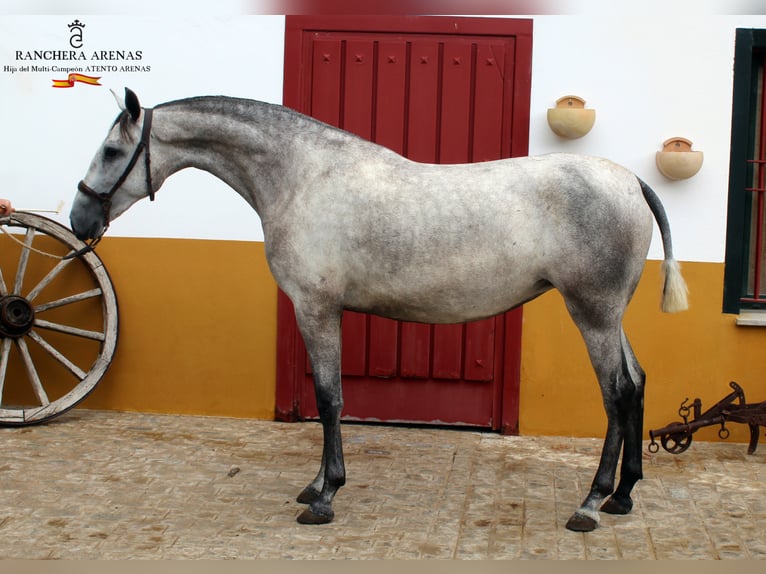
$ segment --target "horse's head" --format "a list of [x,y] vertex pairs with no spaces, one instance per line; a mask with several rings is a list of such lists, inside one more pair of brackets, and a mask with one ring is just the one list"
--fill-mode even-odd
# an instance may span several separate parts
[[80,183],[70,214],[70,222],[75,235],[82,240],[100,238],[112,220],[124,212],[134,203],[147,195],[152,199],[155,191],[152,183],[149,144],[151,128],[152,110],[141,108],[138,98],[132,91],[126,88],[124,102],[118,101],[122,110],[94,157],[86,175]]

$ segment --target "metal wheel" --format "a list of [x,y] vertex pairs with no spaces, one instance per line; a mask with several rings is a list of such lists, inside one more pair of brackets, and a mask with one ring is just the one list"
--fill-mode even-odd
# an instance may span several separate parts
[[692,434],[685,432],[670,434],[661,436],[661,444],[666,451],[672,454],[680,454],[688,449],[692,442]]
[[98,384],[111,363],[116,346],[118,330],[118,307],[113,285],[100,259],[93,251],[72,259],[61,258],[85,246],[70,230],[50,219],[29,213],[17,212],[1,218],[0,250],[0,425],[26,425],[40,423],[62,414],[82,401]]

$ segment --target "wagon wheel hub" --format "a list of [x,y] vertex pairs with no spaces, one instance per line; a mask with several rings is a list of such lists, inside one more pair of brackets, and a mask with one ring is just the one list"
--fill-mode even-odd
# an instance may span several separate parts
[[9,295],[0,299],[0,333],[5,337],[18,338],[23,336],[29,332],[34,324],[35,316],[34,310],[29,301],[22,297],[13,295]]

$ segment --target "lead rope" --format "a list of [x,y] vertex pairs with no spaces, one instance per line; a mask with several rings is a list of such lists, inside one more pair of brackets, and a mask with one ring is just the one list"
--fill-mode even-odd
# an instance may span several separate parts
[[63,256],[55,254],[50,253],[27,245],[13,234],[9,232],[4,224],[0,224],[0,229],[5,235],[25,249],[28,249],[33,252],[43,256],[58,260],[68,259],[70,254],[65,255]]

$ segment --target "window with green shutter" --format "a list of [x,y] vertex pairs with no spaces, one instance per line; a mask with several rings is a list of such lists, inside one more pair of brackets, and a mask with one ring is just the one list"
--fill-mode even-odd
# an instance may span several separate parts
[[766,30],[738,29],[736,33],[729,184],[723,312],[736,313],[748,309],[766,309],[766,47]]

